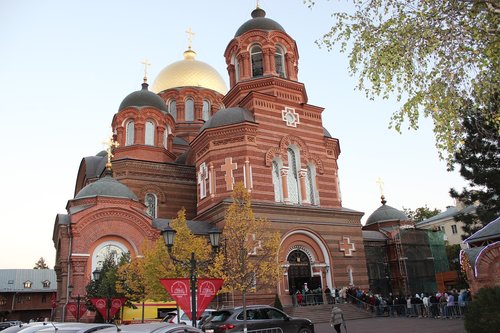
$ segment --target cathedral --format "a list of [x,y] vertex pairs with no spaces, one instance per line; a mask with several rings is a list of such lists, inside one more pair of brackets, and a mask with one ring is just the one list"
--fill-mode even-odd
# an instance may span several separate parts
[[[221,75],[211,66],[199,60],[191,46],[183,53],[183,59],[166,66],[150,84],[146,76],[141,88],[125,97],[114,114],[110,113],[111,126],[116,144],[112,155],[105,151],[82,159],[77,175],[74,196],[68,201],[65,214],[58,214],[54,225],[53,240],[56,251],[56,270],[58,286],[56,320],[63,319],[71,294],[85,295],[85,287],[107,253],[130,253],[133,258],[141,255],[143,244],[161,237],[160,232],[183,206],[186,210],[188,225],[196,235],[206,235],[211,228],[222,229],[225,211],[230,204],[232,191],[236,182],[242,182],[250,193],[255,217],[266,217],[281,237],[278,261],[283,269],[275,290],[246,295],[249,303],[272,303],[276,294],[284,305],[291,303],[290,293],[307,283],[312,288],[332,288],[352,285],[369,288],[361,222],[362,213],[342,206],[338,176],[339,140],[323,127],[322,112],[333,112],[309,103],[305,86],[298,79],[299,61],[298,48],[294,40],[278,22],[267,17],[264,10],[257,7],[251,14],[251,18],[235,29],[234,37],[222,52],[227,66],[229,89]],[[112,162],[112,169],[105,165]]]

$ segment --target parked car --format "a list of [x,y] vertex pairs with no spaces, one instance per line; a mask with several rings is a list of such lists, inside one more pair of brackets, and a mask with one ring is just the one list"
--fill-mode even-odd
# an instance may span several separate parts
[[[268,329],[266,330],[275,329],[277,331],[289,333],[314,333],[314,326],[310,319],[290,317],[285,313],[273,307],[265,305],[253,305],[246,307],[247,327],[248,331]],[[222,333],[239,332],[243,331],[244,325],[244,320],[243,307],[236,307],[214,311],[206,320],[201,328],[206,333]]]
[[[189,318],[187,314],[181,309],[179,309],[179,312],[175,311],[168,312],[167,314],[162,321],[165,322],[172,323],[185,324],[191,326],[192,326],[192,322]],[[199,324],[207,318],[215,309],[205,309],[201,315],[197,312],[198,319],[197,323],[197,327],[199,327]]]
[[204,333],[200,329],[196,328],[183,324],[176,324],[161,322],[156,323],[134,324],[127,325],[123,325],[118,328],[107,328],[103,330],[99,331],[99,333]]
[[[114,324],[104,323],[88,323],[73,322],[69,323],[56,323],[53,325],[47,326],[44,328],[36,331],[36,333],[90,333],[102,330],[108,328],[116,328]],[[18,332],[19,333],[23,333],[25,330]]]

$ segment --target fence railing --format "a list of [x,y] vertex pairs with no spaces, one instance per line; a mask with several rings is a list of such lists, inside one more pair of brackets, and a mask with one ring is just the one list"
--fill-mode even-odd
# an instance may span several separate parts
[[449,305],[443,302],[439,303],[429,303],[428,305],[422,304],[407,304],[405,299],[405,304],[387,304],[382,301],[377,306],[363,301],[351,295],[347,295],[348,301],[365,310],[373,313],[374,316],[405,317],[417,317],[451,319],[458,318],[463,318],[468,309],[469,302],[465,302],[459,305],[460,304]]

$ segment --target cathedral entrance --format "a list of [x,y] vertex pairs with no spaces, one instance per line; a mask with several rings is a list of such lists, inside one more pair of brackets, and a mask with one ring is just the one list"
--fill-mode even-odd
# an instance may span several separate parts
[[289,262],[288,273],[288,280],[290,291],[291,293],[295,293],[297,290],[302,291],[306,283],[309,290],[321,288],[321,278],[318,276],[311,276],[311,265],[310,261],[308,257],[303,251],[299,250],[294,250],[288,255],[287,260]]

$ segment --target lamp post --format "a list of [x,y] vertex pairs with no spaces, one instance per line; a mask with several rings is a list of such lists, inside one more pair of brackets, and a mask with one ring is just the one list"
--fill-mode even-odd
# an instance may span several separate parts
[[[109,285],[109,283],[107,287],[106,306],[106,322],[110,322],[110,308],[111,306],[110,301],[111,289]],[[94,279],[94,281],[98,281],[100,279],[101,275],[101,270],[98,268],[97,268],[92,272]]]
[[[175,257],[172,253],[172,248],[174,243],[174,239],[176,234],[176,230],[172,229],[169,224],[162,232],[161,232],[168,250],[169,255],[172,260],[177,263],[181,264],[185,266],[189,266],[190,270],[190,281],[191,297],[192,323],[193,327],[197,327],[197,301],[196,296],[197,278],[196,274],[197,264],[203,265],[211,262],[213,260],[199,261],[195,260],[195,253],[191,251],[191,258],[188,260],[180,260]],[[218,251],[221,231],[215,228],[214,228],[209,231],[210,241],[212,248],[214,254]]]
[[[79,293],[77,297],[76,296],[77,304],[77,312],[76,317],[78,323],[80,320],[80,304],[81,298]],[[73,288],[74,288],[71,284],[68,288],[69,293],[69,297],[73,299],[74,298],[75,298],[72,294]]]

